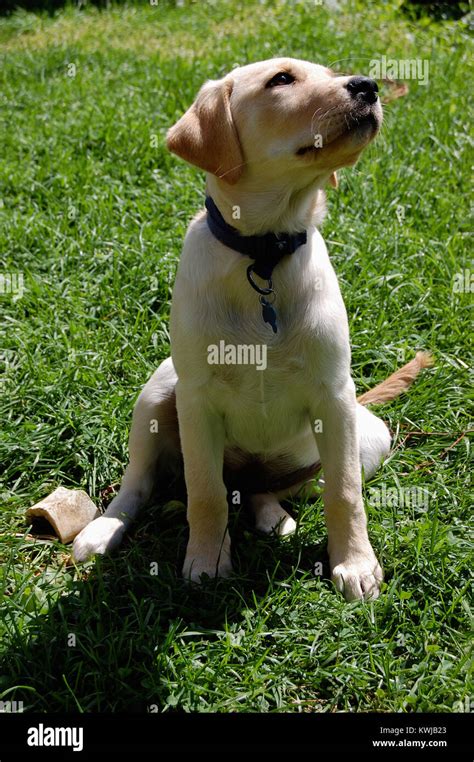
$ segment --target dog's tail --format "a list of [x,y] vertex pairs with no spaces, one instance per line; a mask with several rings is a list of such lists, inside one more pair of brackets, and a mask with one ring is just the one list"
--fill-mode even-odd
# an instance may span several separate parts
[[380,404],[392,400],[408,389],[423,368],[431,367],[434,363],[431,353],[421,351],[416,354],[415,358],[400,368],[383,381],[368,391],[357,397],[357,401],[364,406],[370,404]]

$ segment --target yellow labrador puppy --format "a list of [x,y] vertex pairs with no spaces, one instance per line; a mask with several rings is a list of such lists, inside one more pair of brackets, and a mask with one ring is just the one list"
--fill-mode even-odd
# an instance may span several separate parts
[[[354,164],[365,146],[376,136],[383,118],[375,81],[361,76],[337,76],[324,66],[283,57],[238,68],[220,80],[205,83],[192,106],[168,133],[168,149],[207,172],[207,206],[189,225],[174,289],[171,316],[172,357],[164,361],[145,386],[135,406],[130,437],[130,460],[119,493],[103,516],[93,521],[75,539],[73,553],[77,561],[115,547],[140,507],[149,500],[156,475],[164,480],[184,462],[190,532],[183,572],[186,578],[198,581],[203,574],[226,576],[231,573],[231,546],[228,531],[228,501],[245,501],[253,508],[259,530],[284,534],[294,531],[295,523],[279,503],[308,484],[322,463],[330,566],[335,584],[348,600],[377,596],[383,573],[369,541],[361,488],[361,466],[369,479],[390,450],[390,434],[385,424],[357,402],[351,374],[348,322],[339,287],[322,238],[316,227],[324,215],[324,185],[336,182],[336,169]],[[413,361],[360,399],[363,404],[390,399],[406,388],[426,361],[421,353]]]

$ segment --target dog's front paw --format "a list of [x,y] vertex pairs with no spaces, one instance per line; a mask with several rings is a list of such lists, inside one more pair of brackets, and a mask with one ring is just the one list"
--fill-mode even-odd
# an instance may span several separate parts
[[373,552],[365,554],[355,554],[336,564],[332,569],[332,580],[337,588],[344,596],[347,601],[363,599],[374,599],[378,597],[380,590],[380,585],[383,579],[383,572]]
[[183,576],[185,580],[197,583],[202,581],[202,576],[206,575],[211,578],[219,577],[224,578],[231,576],[233,570],[230,555],[230,546],[207,549],[193,549],[188,547],[183,568]]
[[123,521],[117,518],[101,516],[90,523],[77,535],[73,543],[72,554],[75,561],[79,562],[84,561],[97,554],[106,554],[119,544],[123,536],[125,529]]

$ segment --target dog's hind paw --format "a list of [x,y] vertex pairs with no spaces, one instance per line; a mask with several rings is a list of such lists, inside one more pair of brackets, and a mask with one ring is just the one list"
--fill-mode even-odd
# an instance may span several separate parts
[[251,499],[256,521],[256,529],[264,533],[269,534],[274,533],[280,536],[286,536],[295,532],[297,526],[295,520],[283,509],[278,501],[273,496],[265,495],[254,495]]

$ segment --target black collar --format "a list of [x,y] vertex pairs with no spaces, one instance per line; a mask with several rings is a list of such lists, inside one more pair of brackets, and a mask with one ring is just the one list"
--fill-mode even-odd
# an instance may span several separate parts
[[222,243],[232,249],[255,260],[255,264],[250,268],[261,278],[267,280],[271,279],[273,270],[284,256],[292,254],[308,240],[306,231],[294,234],[284,233],[279,234],[271,233],[260,235],[243,236],[234,228],[227,223],[211,197],[207,196],[205,202],[207,213],[207,223],[213,235]]

